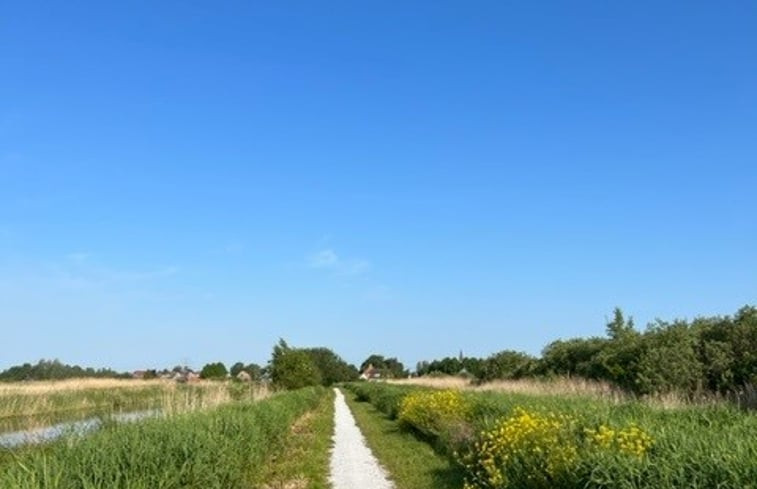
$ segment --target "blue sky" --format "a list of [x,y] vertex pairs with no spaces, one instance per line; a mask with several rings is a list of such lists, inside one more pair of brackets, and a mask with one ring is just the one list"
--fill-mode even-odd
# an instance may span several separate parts
[[122,369],[237,360],[265,362],[279,336],[296,345],[327,345],[355,364],[374,352],[397,356],[406,363],[464,352],[482,356],[505,348],[536,352],[556,337],[603,334],[605,317],[619,304],[642,325],[654,319],[730,313],[757,300],[757,6],[754,2],[152,2],[23,2],[3,4],[0,36],[0,368],[44,357]]

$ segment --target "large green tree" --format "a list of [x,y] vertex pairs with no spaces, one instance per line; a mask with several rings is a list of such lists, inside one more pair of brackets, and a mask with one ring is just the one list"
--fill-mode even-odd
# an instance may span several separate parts
[[309,348],[303,350],[310,356],[320,372],[322,385],[327,386],[341,382],[349,382],[357,379],[359,374],[356,368],[352,365],[348,363],[330,349],[323,347]]
[[296,389],[309,386],[322,384],[321,374],[316,364],[310,354],[304,350],[300,349],[292,348],[282,339],[274,347],[269,367],[271,379],[275,386],[287,389]]

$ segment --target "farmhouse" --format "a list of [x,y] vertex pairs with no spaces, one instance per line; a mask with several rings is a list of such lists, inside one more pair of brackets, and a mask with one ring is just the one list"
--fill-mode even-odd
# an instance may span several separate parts
[[236,375],[236,379],[243,382],[250,382],[253,380],[252,379],[251,375],[247,372],[243,370]]
[[362,380],[378,380],[382,378],[381,371],[377,369],[370,363],[361,374],[359,378]]

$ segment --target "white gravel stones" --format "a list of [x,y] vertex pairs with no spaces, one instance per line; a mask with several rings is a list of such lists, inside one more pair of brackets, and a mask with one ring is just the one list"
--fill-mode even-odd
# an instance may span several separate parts
[[335,427],[330,466],[330,478],[333,489],[394,489],[393,485],[388,479],[386,473],[367,446],[365,440],[356,424],[355,420],[346,403],[343,394],[335,388]]

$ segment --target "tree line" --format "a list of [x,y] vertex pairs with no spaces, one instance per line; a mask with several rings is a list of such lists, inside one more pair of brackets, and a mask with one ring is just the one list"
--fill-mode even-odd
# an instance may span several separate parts
[[62,363],[59,359],[50,360],[42,359],[35,364],[27,363],[10,367],[0,373],[0,381],[50,380],[59,380],[88,377],[93,378],[119,378],[130,377],[130,374],[117,372],[108,368],[97,369],[91,368],[84,368],[77,365],[69,365]]
[[451,375],[469,375],[483,382],[498,379],[514,379],[531,377],[572,376],[595,380],[607,381],[629,391],[640,395],[679,392],[693,395],[709,392],[723,393],[738,392],[748,387],[757,385],[757,307],[745,306],[731,316],[700,317],[693,320],[656,321],[648,325],[644,331],[637,330],[631,317],[626,318],[621,309],[615,308],[612,319],[606,324],[606,336],[552,341],[544,348],[540,357],[535,357],[522,352],[507,350],[496,353],[486,358],[450,357],[417,364],[416,375],[446,374]]

